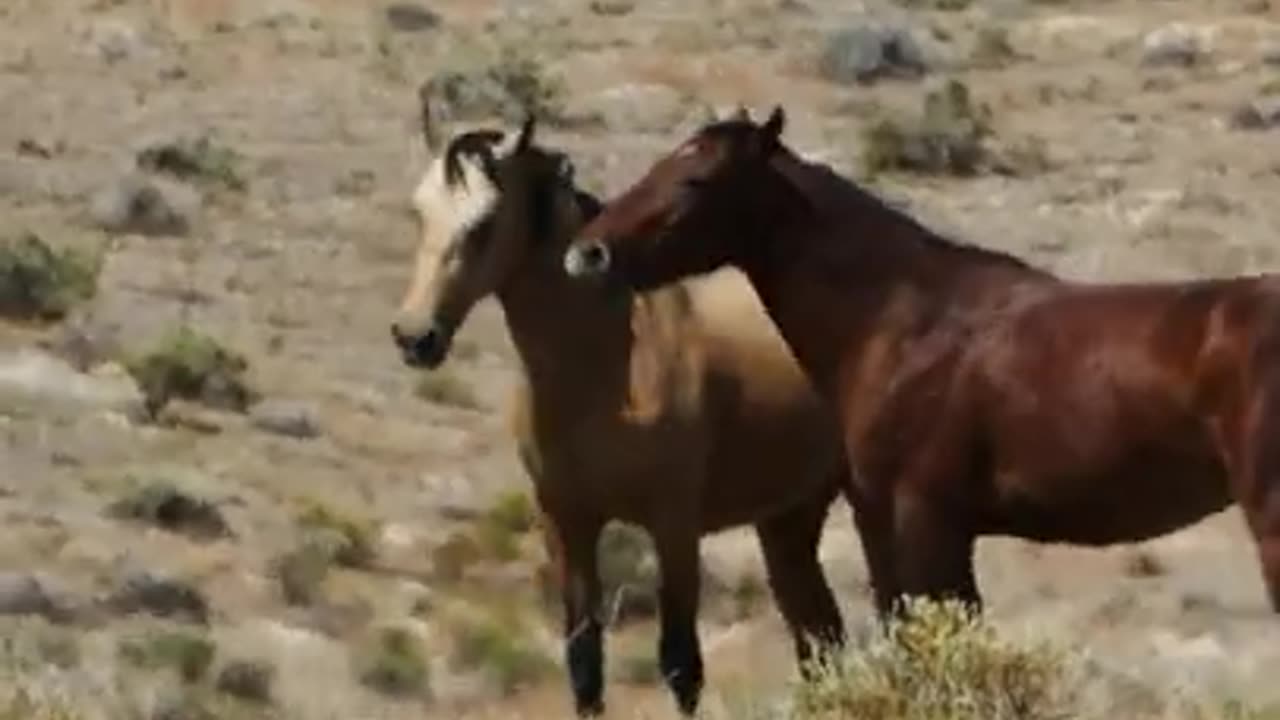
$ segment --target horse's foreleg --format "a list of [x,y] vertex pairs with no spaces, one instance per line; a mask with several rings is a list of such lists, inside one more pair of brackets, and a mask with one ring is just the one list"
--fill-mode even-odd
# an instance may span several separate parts
[[921,596],[936,600],[958,600],[967,604],[975,611],[982,608],[974,574],[973,559],[975,536],[962,520],[963,515],[940,500],[904,491],[894,498],[894,536],[893,545],[897,574],[903,594]]
[[845,495],[851,507],[854,524],[858,532],[878,616],[883,620],[888,618],[893,609],[900,592],[893,555],[894,531],[892,499],[887,494],[873,495],[847,481]]
[[597,543],[604,523],[596,519],[561,512],[554,520],[554,529],[558,542],[548,541],[548,545],[557,549],[560,556],[560,583],[565,611],[565,657],[577,712],[581,718],[603,714],[603,632],[601,620],[601,585],[597,568]]
[[772,593],[793,637],[798,664],[804,677],[810,677],[813,671],[812,663],[815,646],[822,656],[843,646],[845,635],[842,618],[818,558],[818,548],[824,523],[833,494],[829,492],[824,493],[796,507],[760,522],[756,527],[765,561]]
[[660,668],[681,712],[691,716],[697,707],[704,680],[702,659],[696,625],[700,588],[699,527],[691,518],[687,523],[666,522],[653,534],[661,572],[660,603],[661,626],[658,652]]

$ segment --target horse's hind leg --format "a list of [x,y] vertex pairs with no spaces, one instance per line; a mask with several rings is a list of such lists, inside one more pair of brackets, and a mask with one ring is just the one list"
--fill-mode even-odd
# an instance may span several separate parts
[[835,493],[825,492],[792,508],[756,524],[773,595],[794,639],[796,655],[802,675],[809,678],[813,670],[812,662],[815,648],[824,654],[844,646],[845,634],[842,618],[818,558],[818,548],[826,515]]

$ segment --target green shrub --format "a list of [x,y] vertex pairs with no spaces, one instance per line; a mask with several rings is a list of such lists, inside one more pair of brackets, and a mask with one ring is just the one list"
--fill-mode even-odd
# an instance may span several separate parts
[[167,174],[185,180],[218,186],[232,191],[241,192],[247,189],[248,183],[241,169],[243,158],[234,150],[219,143],[209,136],[201,136],[193,139],[180,139],[147,147],[137,154],[136,163],[139,168],[147,171]]
[[121,639],[118,649],[121,658],[135,666],[144,669],[173,669],[185,681],[191,683],[197,682],[203,678],[211,666],[216,654],[216,645],[203,635],[181,630],[152,630],[138,635]]
[[224,347],[213,338],[184,325],[167,333],[149,350],[125,361],[125,366],[143,393],[148,410],[153,416],[173,398],[196,401],[211,407],[242,412],[259,399],[259,394],[249,386],[244,378],[249,365],[244,357]]
[[0,238],[0,315],[12,319],[43,322],[61,320],[76,305],[95,296],[102,263],[102,257],[70,248],[60,250],[53,248],[33,233],[25,233],[13,238]]
[[297,520],[303,530],[332,533],[331,537],[338,540],[337,546],[332,549],[334,561],[347,567],[360,568],[369,566],[376,557],[376,526],[374,522],[342,512],[325,503],[313,500],[308,502],[298,515]]
[[217,506],[210,502],[183,492],[170,483],[163,481],[152,481],[141,484],[129,483],[135,487],[129,494],[108,506],[107,513],[116,518],[145,523],[173,532],[183,533],[196,538],[207,539],[224,537],[230,534],[230,530]]
[[512,693],[524,685],[534,683],[546,676],[555,666],[533,641],[527,628],[514,611],[503,611],[480,616],[456,618],[452,627],[453,653],[452,658],[454,665],[460,669],[483,672],[503,695]]
[[429,691],[429,675],[427,662],[418,641],[410,631],[397,627],[386,627],[379,630],[366,648],[359,664],[359,680],[365,685],[385,695],[400,697],[422,695]]

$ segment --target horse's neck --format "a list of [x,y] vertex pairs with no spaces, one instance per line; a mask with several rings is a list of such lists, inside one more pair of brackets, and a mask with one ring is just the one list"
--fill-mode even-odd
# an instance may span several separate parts
[[[848,353],[861,357],[887,340],[907,337],[931,326],[933,319],[945,314],[963,314],[967,308],[989,301],[982,296],[983,278],[997,273],[1032,278],[1044,276],[1012,259],[934,239],[927,230],[903,214],[889,208],[824,167],[811,165],[791,155],[776,162],[780,187],[771,189],[771,197],[784,199],[751,204],[772,216],[753,219],[752,225],[762,231],[742,265],[787,342],[818,384],[829,387],[838,381],[839,365]],[[799,194],[780,186],[788,182]]]
[[548,263],[546,268],[528,267],[509,283],[499,297],[513,343],[536,398],[551,398],[567,412],[580,412],[585,405],[605,405],[621,401],[627,393],[629,361],[634,343],[631,330],[632,309],[635,299],[630,296],[606,296],[592,288],[580,286]]

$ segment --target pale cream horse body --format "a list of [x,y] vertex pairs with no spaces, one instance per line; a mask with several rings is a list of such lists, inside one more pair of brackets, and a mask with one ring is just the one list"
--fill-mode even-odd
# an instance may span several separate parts
[[809,640],[839,645],[844,637],[842,621],[818,560],[817,549],[829,504],[846,483],[835,417],[819,400],[744,277],[732,270],[645,295],[618,294],[615,302],[603,302],[565,274],[559,258],[576,230],[600,205],[573,185],[567,159],[532,144],[532,120],[518,134],[483,131],[456,134],[447,145],[437,139],[427,102],[423,103],[424,136],[433,157],[413,196],[422,234],[412,280],[392,331],[409,365],[433,369],[445,360],[453,334],[476,302],[491,294],[497,296],[522,365],[513,403],[514,434],[544,517],[549,552],[558,565],[565,608],[566,660],[579,715],[593,715],[603,710],[602,598],[596,563],[596,545],[603,525],[614,518],[643,526],[654,539],[661,572],[659,662],[682,712],[693,712],[704,680],[696,630],[700,536],[729,527],[755,524],[774,596],[793,634],[801,662],[810,658]]

